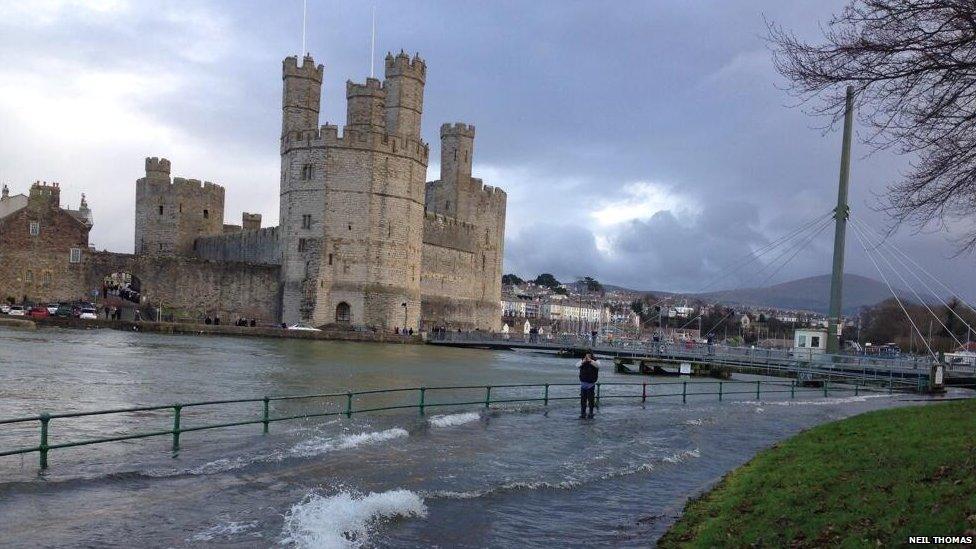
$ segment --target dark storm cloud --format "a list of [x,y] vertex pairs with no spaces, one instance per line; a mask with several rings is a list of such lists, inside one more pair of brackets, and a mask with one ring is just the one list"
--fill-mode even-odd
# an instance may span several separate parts
[[[509,192],[506,270],[529,276],[548,270],[566,277],[592,274],[607,282],[648,289],[695,290],[710,281],[715,273],[802,223],[830,210],[835,200],[840,136],[823,132],[780,91],[762,37],[764,15],[810,38],[818,36],[818,24],[844,3],[754,0],[737,2],[377,2],[377,71],[387,50],[420,52],[428,64],[423,131],[436,161],[441,122],[466,121],[477,125],[475,173]],[[33,5],[0,0],[0,126],[0,177],[21,188],[34,178],[59,178],[68,189],[87,190],[97,219],[91,238],[100,247],[131,250],[133,182],[140,174],[142,155],[169,155],[178,174],[211,179],[227,186],[227,219],[235,219],[241,210],[259,211],[271,222],[276,221],[281,58],[300,49],[301,2],[146,2],[50,0]],[[344,122],[345,80],[361,81],[369,73],[370,2],[309,1],[308,50],[326,67],[322,121]],[[879,228],[887,220],[870,209],[879,193],[908,160],[857,148],[850,195],[855,215]],[[972,256],[954,259],[945,234],[902,235],[895,239],[951,283],[973,293]],[[830,230],[823,232],[777,278],[829,272]],[[82,111],[100,113],[87,133],[75,111],[53,112],[48,118],[24,111],[74,100]],[[72,84],[87,77],[103,74],[90,98],[111,98],[110,105],[90,105]],[[849,270],[877,277],[851,237]],[[721,284],[757,283],[745,275]]]

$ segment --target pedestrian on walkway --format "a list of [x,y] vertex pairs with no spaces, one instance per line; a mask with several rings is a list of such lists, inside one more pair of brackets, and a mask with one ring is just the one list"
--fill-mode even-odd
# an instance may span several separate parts
[[593,418],[594,414],[596,384],[598,380],[599,372],[599,365],[592,353],[587,353],[581,361],[579,365],[580,395],[580,404],[581,408],[580,419]]

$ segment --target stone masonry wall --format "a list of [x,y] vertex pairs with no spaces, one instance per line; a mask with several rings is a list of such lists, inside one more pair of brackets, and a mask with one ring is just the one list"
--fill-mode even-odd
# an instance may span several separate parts
[[200,237],[194,243],[193,248],[195,256],[204,259],[214,261],[229,261],[261,264],[280,265],[281,261],[281,254],[278,227],[271,227],[254,230],[245,230],[216,236]]

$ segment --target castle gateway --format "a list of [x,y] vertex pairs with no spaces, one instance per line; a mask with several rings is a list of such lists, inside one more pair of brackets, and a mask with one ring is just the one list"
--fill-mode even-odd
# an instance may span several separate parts
[[441,178],[425,183],[430,147],[420,138],[426,68],[423,60],[402,53],[385,57],[385,80],[369,78],[362,84],[347,82],[347,118],[341,133],[336,125],[319,125],[323,68],[310,57],[284,59],[283,75],[279,227],[261,228],[260,215],[244,213],[241,226],[224,224],[224,188],[211,183],[170,177],[171,164],[165,159],[147,158],[145,177],[137,181],[135,254],[162,258],[178,256],[221,263],[278,266],[280,320],[287,323],[304,322],[318,326],[336,324],[390,330],[397,328],[427,330],[434,328],[496,330],[500,322],[501,269],[507,194],[471,176],[475,127],[461,123],[441,125]]

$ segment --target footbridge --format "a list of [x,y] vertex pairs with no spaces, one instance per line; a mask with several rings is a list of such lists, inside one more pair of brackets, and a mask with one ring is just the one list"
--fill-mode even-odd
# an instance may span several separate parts
[[[611,342],[573,335],[553,336],[490,333],[486,332],[441,332],[430,335],[429,344],[445,346],[502,350],[523,349],[577,356],[589,351],[600,357],[628,358],[676,368],[682,363],[699,366],[716,366],[740,373],[753,373],[807,380],[825,380],[926,390],[931,385],[947,383],[972,384],[976,379],[976,372],[972,366],[962,365],[947,366],[929,357],[915,356],[896,358],[884,358],[860,355],[830,354],[808,350],[791,350],[706,344],[690,342],[671,343],[655,342]],[[941,367],[941,375],[935,371]]]

